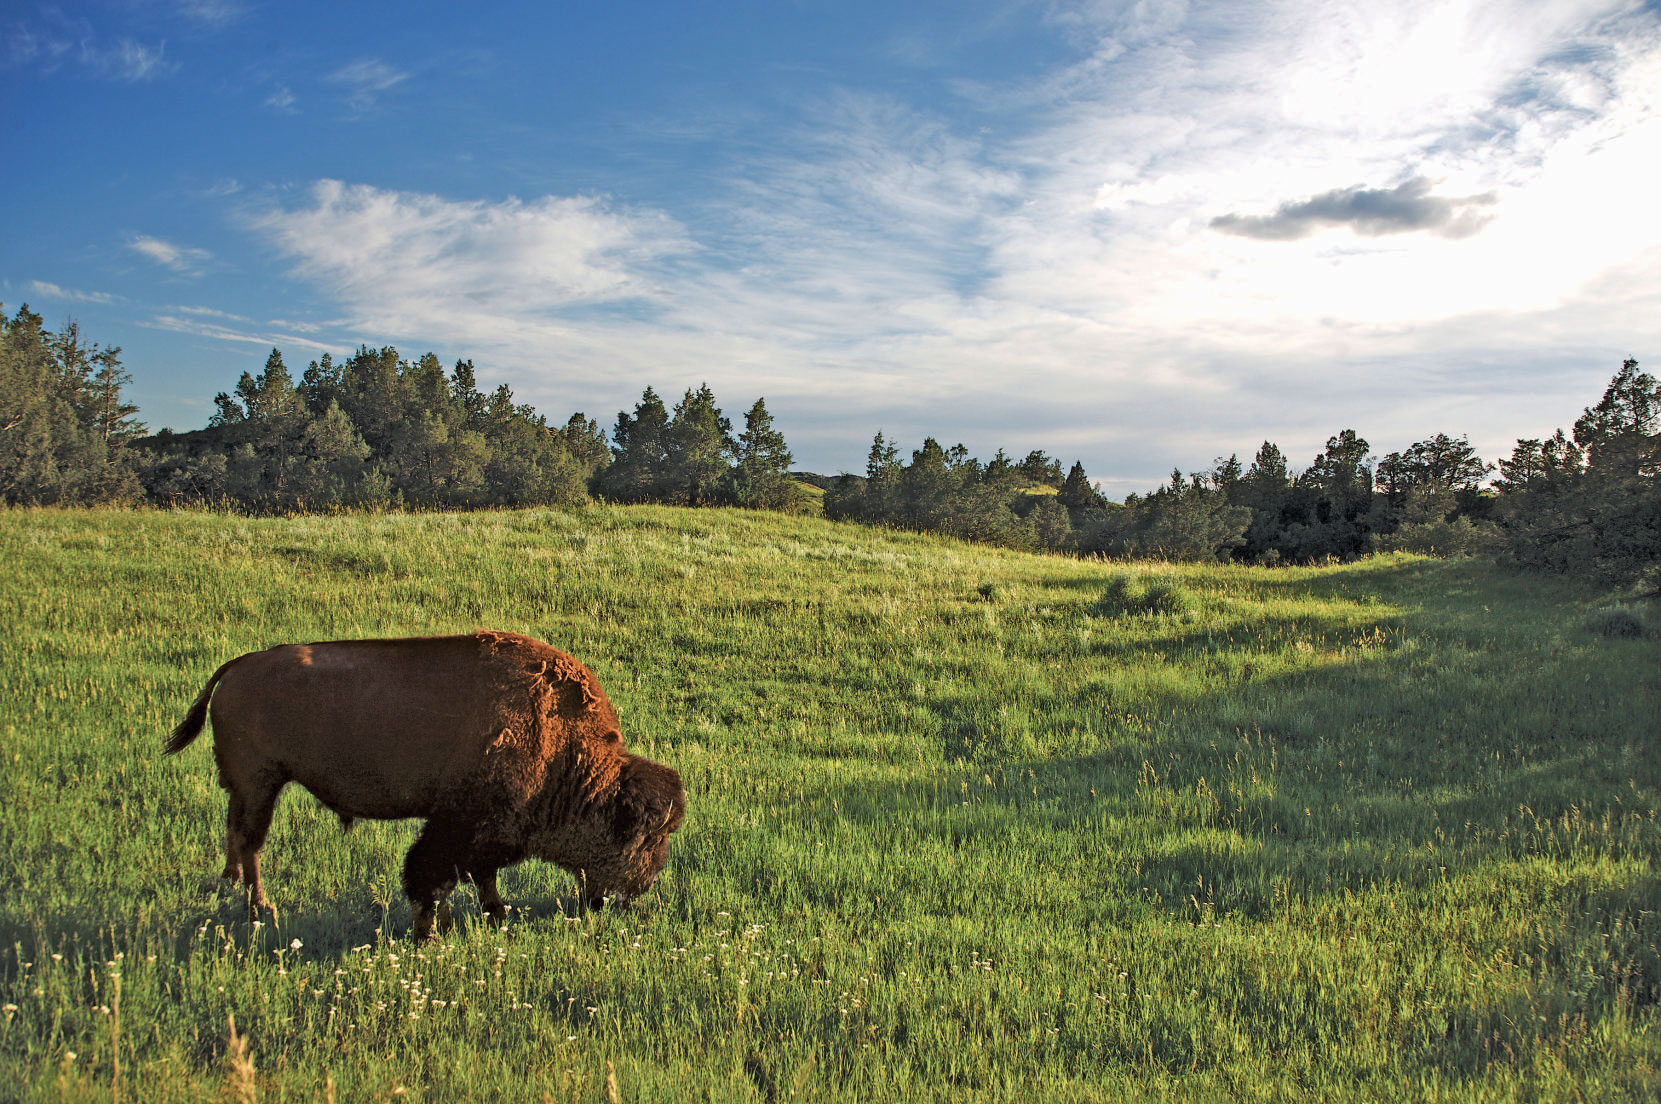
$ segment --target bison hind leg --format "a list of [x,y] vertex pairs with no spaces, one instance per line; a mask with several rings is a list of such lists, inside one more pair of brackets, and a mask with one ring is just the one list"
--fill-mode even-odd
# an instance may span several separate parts
[[244,882],[248,886],[250,919],[257,919],[259,909],[270,909],[275,919],[275,911],[264,893],[260,867],[260,851],[269,831],[277,796],[286,780],[260,780],[255,784],[227,786],[230,796],[227,818],[227,862],[222,876],[233,883]]

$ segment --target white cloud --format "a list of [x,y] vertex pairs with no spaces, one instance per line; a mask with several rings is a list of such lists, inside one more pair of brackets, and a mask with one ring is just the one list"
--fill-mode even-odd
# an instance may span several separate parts
[[138,235],[128,242],[129,248],[164,266],[184,274],[196,274],[205,263],[212,259],[212,254],[203,249],[181,246],[149,235]]
[[265,98],[265,105],[282,114],[294,114],[298,112],[295,106],[297,98],[291,90],[285,85],[280,85]]
[[[1642,72],[1657,55],[1653,19],[1637,29],[1609,22],[1594,5],[1422,5],[1407,12],[1321,3],[1273,5],[1261,21],[1238,19],[1239,9],[1196,9],[1178,32],[1136,50],[1103,50],[1047,82],[1046,124],[1021,140],[1015,151],[1028,166],[1026,201],[1018,217],[992,220],[994,297],[1045,306],[1102,326],[1105,355],[1140,344],[1181,348],[1227,380],[1263,357],[1303,360],[1308,374],[1328,370],[1335,324],[1351,349],[1367,349],[1369,328],[1412,327],[1428,357],[1433,328],[1476,312],[1525,312],[1576,298],[1598,273],[1661,241],[1656,212],[1634,194],[1636,163],[1661,161],[1654,126],[1654,86]],[[1341,208],[1344,198],[1386,195],[1401,180],[1435,180],[1437,195],[1481,197],[1469,211],[1493,218],[1484,230],[1459,242],[1419,234],[1357,241],[1341,229],[1355,220],[1303,221],[1297,241],[1246,241],[1208,229],[1229,211],[1319,215],[1311,195]],[[1573,107],[1553,107],[1565,86],[1583,89]]]
[[28,287],[32,293],[47,299],[75,302],[87,302],[97,304],[110,304],[116,302],[117,298],[109,293],[99,292],[89,292],[66,288],[55,283],[38,280],[31,280]]
[[451,340],[493,340],[495,334],[520,322],[555,323],[577,308],[650,302],[663,297],[656,266],[688,248],[679,226],[660,213],[615,210],[592,197],[547,197],[527,203],[512,198],[494,203],[449,200],[432,196],[322,180],[301,206],[267,211],[254,222],[295,264],[295,272],[330,289],[363,328],[390,334],[430,332]]

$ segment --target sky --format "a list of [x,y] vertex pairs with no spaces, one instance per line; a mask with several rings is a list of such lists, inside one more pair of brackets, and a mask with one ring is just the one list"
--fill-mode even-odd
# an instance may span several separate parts
[[670,403],[705,381],[734,422],[761,396],[805,470],[859,472],[878,429],[906,454],[929,435],[982,457],[1041,448],[1121,496],[1274,440],[1298,468],[1351,427],[1381,456],[1438,433],[1464,434],[1489,461],[1573,421],[1629,357],[1661,369],[1661,0],[1183,2],[1179,0],[641,3],[321,4],[300,0],[141,0],[48,4],[17,0],[0,9],[0,103],[8,155],[0,175],[0,301],[119,348],[141,416],[153,429],[204,426],[214,398],[279,347],[290,370],[367,345],[473,361],[483,389],[504,383],[557,424],[579,410],[608,427],[651,386]]

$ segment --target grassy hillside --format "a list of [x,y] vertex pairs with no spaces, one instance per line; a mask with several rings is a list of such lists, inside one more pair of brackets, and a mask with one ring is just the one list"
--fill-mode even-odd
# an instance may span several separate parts
[[[1401,557],[1317,570],[1120,566],[1023,555],[793,518],[712,511],[592,508],[586,511],[254,520],[201,513],[0,512],[0,678],[0,1083],[26,1100],[424,1100],[1152,1099],[1481,1100],[1653,1099],[1661,1080],[1661,825],[1661,642],[1587,593],[1474,565]],[[587,660],[615,701],[632,748],[683,771],[691,808],[661,883],[629,913],[578,914],[566,874],[533,861],[502,879],[516,910],[505,934],[480,925],[470,888],[457,891],[461,929],[440,946],[412,948],[397,872],[415,824],[362,822],[348,835],[300,789],[287,791],[264,856],[280,926],[249,927],[238,894],[219,887],[225,802],[206,745],[163,760],[161,741],[219,662],[275,642],[468,630],[483,625],[532,633]]]

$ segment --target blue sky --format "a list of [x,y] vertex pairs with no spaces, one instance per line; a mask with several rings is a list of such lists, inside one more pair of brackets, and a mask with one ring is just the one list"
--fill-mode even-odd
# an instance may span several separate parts
[[364,343],[473,359],[484,386],[505,382],[557,422],[579,409],[608,425],[650,385],[670,399],[706,380],[732,416],[763,395],[805,469],[858,471],[876,429],[911,449],[929,434],[982,456],[1040,448],[1085,466],[1115,496],[1273,439],[1301,467],[1340,429],[1354,427],[1381,455],[1438,432],[1467,435],[1490,460],[1573,419],[1629,355],[1653,369],[1661,346],[1661,4],[1600,2],[1065,2],[609,4],[368,5],[179,0],[46,5],[20,0],[0,12],[0,89],[9,155],[0,184],[0,298],[121,348],[144,418],[155,428],[205,425],[213,396],[280,346],[291,369]]

